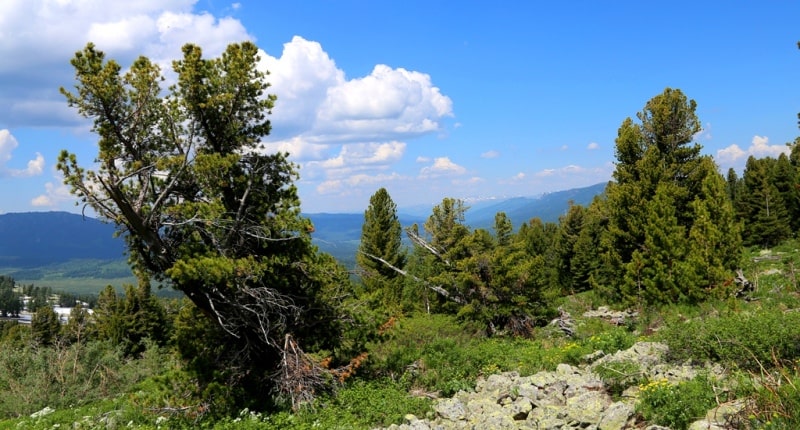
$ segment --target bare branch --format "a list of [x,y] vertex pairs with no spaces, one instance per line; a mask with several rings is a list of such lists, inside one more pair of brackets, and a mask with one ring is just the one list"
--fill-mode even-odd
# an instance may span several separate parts
[[449,261],[435,248],[426,241],[422,237],[411,230],[407,228],[405,231],[408,237],[416,244],[422,247],[427,250],[447,265],[450,265]]
[[360,253],[365,255],[368,257],[380,262],[403,276],[412,278],[415,281],[422,284],[427,288],[448,299],[460,304],[466,303],[461,297],[453,296],[444,288],[438,285],[433,285],[424,280],[412,275],[401,269],[396,267],[384,259],[374,255],[367,253],[363,251],[359,251]]

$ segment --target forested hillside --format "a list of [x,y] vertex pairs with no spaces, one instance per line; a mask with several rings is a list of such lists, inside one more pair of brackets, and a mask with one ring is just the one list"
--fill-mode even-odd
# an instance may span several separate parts
[[77,260],[84,259],[112,260],[124,258],[124,241],[120,238],[114,238],[114,226],[96,219],[65,212],[30,212],[26,213],[10,213],[0,215],[0,267],[10,267],[27,268],[65,262],[73,259]]

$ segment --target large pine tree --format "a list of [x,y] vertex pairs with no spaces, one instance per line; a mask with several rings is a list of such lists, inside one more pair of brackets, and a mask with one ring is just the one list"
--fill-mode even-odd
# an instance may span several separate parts
[[[707,292],[722,284],[719,274],[731,272],[736,267],[735,248],[740,242],[739,230],[732,214],[733,209],[722,177],[711,159],[700,155],[701,146],[693,141],[694,135],[700,131],[700,122],[695,113],[696,102],[688,99],[680,90],[667,88],[663,93],[651,99],[637,116],[638,124],[628,117],[619,129],[616,145],[617,166],[613,175],[614,181],[606,188],[608,219],[608,227],[601,241],[605,267],[595,272],[595,280],[602,290],[627,301],[640,303],[690,301],[700,300]],[[712,251],[695,243],[702,239],[698,233],[692,234],[693,229],[715,237],[721,243],[732,244]],[[710,205],[704,201],[713,201],[717,206],[715,224],[705,221]],[[691,267],[699,264],[706,269],[700,274]]]
[[381,188],[371,196],[369,205],[364,214],[364,221],[359,249],[356,260],[362,271],[362,281],[369,295],[375,296],[387,306],[394,307],[400,305],[403,280],[398,271],[403,269],[406,263],[407,256],[402,244],[402,229],[398,218],[396,205],[385,188]]

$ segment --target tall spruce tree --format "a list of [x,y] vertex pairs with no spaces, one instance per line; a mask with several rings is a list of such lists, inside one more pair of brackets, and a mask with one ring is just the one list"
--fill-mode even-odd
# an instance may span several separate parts
[[[743,192],[739,195],[736,206],[740,216],[744,221],[743,241],[746,246],[772,247],[791,236],[791,223],[790,214],[784,203],[784,195],[780,192],[776,182],[776,175],[779,160],[769,157],[757,159],[751,155],[747,161],[743,176]],[[792,195],[787,195],[790,199]]]
[[[625,301],[643,303],[689,301],[701,300],[706,292],[722,284],[716,273],[730,272],[735,268],[736,260],[728,246],[710,254],[699,255],[693,242],[700,238],[689,234],[694,225],[704,213],[698,200],[711,200],[722,205],[719,210],[726,214],[717,225],[704,224],[705,230],[715,228],[724,236],[723,240],[735,244],[740,243],[739,228],[729,213],[733,210],[725,187],[704,187],[710,175],[724,182],[713,161],[700,155],[701,146],[693,141],[694,135],[700,131],[700,122],[695,113],[696,102],[688,99],[680,90],[667,88],[663,93],[651,99],[637,116],[639,124],[628,118],[621,125],[616,142],[617,167],[613,175],[614,180],[607,188],[608,227],[601,241],[604,268],[595,272],[595,281],[601,285],[601,289]],[[689,266],[689,262],[715,266],[704,276],[696,276]]]
[[406,253],[402,246],[402,229],[398,218],[396,205],[385,188],[381,188],[371,196],[369,205],[364,214],[364,220],[359,248],[356,257],[357,264],[363,269],[362,280],[369,294],[378,295],[381,302],[390,308],[397,308],[400,304],[402,293],[403,280],[398,271],[404,269],[407,258]]

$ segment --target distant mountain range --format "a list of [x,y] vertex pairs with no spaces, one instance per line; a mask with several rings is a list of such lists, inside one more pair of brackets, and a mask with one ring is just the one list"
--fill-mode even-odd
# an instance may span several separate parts
[[[124,259],[124,240],[114,237],[115,226],[94,219],[67,212],[29,212],[25,213],[12,213],[0,215],[0,274],[12,274],[19,270],[59,265],[75,260],[110,261]],[[539,197],[522,197],[506,199],[496,199],[467,203],[466,223],[472,227],[492,229],[496,213],[502,211],[510,218],[515,228],[535,217],[546,221],[557,222],[559,217],[566,213],[570,202],[587,206],[595,196],[603,192],[605,184],[598,184],[593,186],[546,194]],[[353,264],[364,217],[363,213],[337,214],[323,213],[305,214],[316,227],[312,237],[321,250],[331,254],[349,267]],[[432,211],[432,206],[426,211],[419,207],[406,211],[398,207],[398,216],[404,228],[415,223],[422,225]]]

